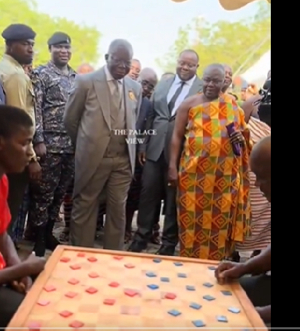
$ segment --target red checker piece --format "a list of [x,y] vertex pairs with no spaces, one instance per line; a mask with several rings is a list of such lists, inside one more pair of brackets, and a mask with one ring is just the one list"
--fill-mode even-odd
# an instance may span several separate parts
[[121,260],[125,257],[121,256],[114,256],[113,258],[116,260]]
[[126,290],[124,291],[125,295],[126,295],[130,297],[134,297],[134,296],[138,295],[138,292],[134,290]]
[[49,305],[50,303],[50,301],[48,300],[40,300],[36,303],[40,306],[43,306],[44,307]]
[[120,284],[116,282],[112,282],[108,285],[111,287],[115,288],[119,287]]
[[90,274],[89,272],[89,277],[92,278],[97,278],[100,276],[95,272],[91,272]]
[[73,321],[73,322],[69,324],[69,327],[71,327],[75,329],[82,328],[84,325],[85,324],[79,321]]
[[167,293],[165,296],[166,299],[174,300],[177,296],[175,294],[171,293]]
[[73,315],[73,313],[69,311],[63,311],[59,313],[59,315],[65,318],[67,318]]
[[106,305],[110,305],[111,306],[115,304],[116,300],[112,299],[106,299],[102,302]]
[[71,279],[67,282],[72,285],[77,285],[80,281],[74,278]]
[[60,259],[61,262],[66,263],[70,262],[71,259],[66,257],[64,257]]
[[56,288],[52,285],[48,285],[44,287],[44,290],[47,292],[51,292],[56,291]]
[[87,260],[90,262],[96,262],[99,260],[97,258],[93,257],[89,257]]
[[73,270],[77,270],[81,269],[81,266],[79,265],[73,265],[69,267]]
[[31,324],[30,322],[28,326],[29,330],[30,331],[39,331],[41,329],[42,325],[40,323],[36,322],[31,322]]
[[81,257],[81,258],[85,257],[86,254],[84,253],[79,253],[78,252],[77,257]]
[[90,294],[94,294],[98,292],[98,290],[97,289],[93,287],[88,287],[90,288],[86,289],[86,292]]
[[75,292],[69,292],[65,294],[65,296],[72,299],[76,297],[77,295],[77,293]]
[[126,268],[131,269],[135,268],[136,267],[132,264],[125,264],[125,266]]

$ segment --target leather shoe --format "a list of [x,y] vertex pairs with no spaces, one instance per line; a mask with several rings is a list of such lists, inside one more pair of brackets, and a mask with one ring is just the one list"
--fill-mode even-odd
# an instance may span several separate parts
[[157,250],[156,255],[169,256],[174,256],[175,252],[175,247],[171,246],[168,246],[162,245],[158,251]]
[[128,250],[130,252],[139,253],[143,251],[143,250],[147,248],[147,245],[143,242],[137,241],[133,241],[129,247]]

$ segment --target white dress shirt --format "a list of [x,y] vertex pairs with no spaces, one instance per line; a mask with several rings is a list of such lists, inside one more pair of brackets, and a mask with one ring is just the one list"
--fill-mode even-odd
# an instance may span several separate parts
[[[176,112],[177,110],[180,105],[184,100],[188,94],[196,78],[196,75],[188,81],[186,81],[180,94],[176,101],[175,105],[172,112],[172,117]],[[180,86],[182,82],[182,81],[177,74],[167,96],[167,103],[169,104],[172,98],[175,94],[177,90]]]

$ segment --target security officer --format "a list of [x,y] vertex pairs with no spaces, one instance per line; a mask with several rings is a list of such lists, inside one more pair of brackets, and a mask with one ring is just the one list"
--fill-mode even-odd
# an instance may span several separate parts
[[[23,69],[23,65],[28,65],[32,63],[34,52],[33,53],[34,41],[36,34],[30,27],[23,24],[12,24],[1,33],[5,41],[6,49],[5,53],[0,61],[0,80],[2,81],[6,99],[6,104],[20,108],[27,112],[35,124],[34,103],[35,101],[33,87],[30,79]],[[10,188],[8,201],[12,217],[12,221],[10,227],[10,235],[18,215],[19,208],[23,202],[23,198],[29,179],[38,180],[41,174],[41,169],[35,153],[32,147],[29,166],[23,174],[13,174],[9,175],[9,184]]]
[[36,153],[41,159],[42,177],[37,186],[34,182],[31,186],[30,217],[29,221],[35,228],[34,232],[37,233],[34,251],[37,256],[43,256],[46,249],[54,250],[59,243],[57,239],[53,236],[53,228],[55,223],[59,217],[59,210],[68,187],[74,176],[74,149],[70,139],[66,132],[63,122],[66,101],[75,79],[76,73],[68,64],[71,58],[71,39],[66,33],[60,32],[56,32],[48,41],[48,45],[51,56],[51,60],[46,64],[35,69],[32,74],[32,80],[36,97],[36,119],[37,125],[36,134],[34,140],[34,146]]

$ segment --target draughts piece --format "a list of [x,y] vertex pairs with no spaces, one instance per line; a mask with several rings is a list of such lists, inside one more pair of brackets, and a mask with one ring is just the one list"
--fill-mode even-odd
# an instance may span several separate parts
[[47,292],[52,292],[56,291],[56,287],[55,287],[52,285],[48,285],[44,287],[44,290]]
[[173,310],[168,311],[169,314],[175,317],[176,317],[182,314],[181,313],[181,312],[175,309],[171,309]]
[[208,269],[212,271],[218,270],[217,269],[217,267],[213,266],[209,266]]
[[89,257],[87,260],[92,263],[96,262],[99,260],[97,258],[93,257]]
[[197,321],[192,321],[193,325],[198,328],[205,327],[206,325],[203,321],[199,320],[195,320]]
[[48,300],[39,300],[37,303],[38,305],[44,307],[49,305],[50,303],[50,301]]
[[155,290],[159,288],[160,287],[154,284],[150,284],[152,285],[147,285],[147,287],[153,290]]
[[75,329],[82,328],[84,325],[85,324],[79,321],[74,321],[70,323],[69,326],[70,327]]
[[228,323],[228,320],[226,316],[217,316],[217,321],[223,323]]
[[65,297],[73,299],[74,298],[78,295],[76,292],[69,292],[65,294]]
[[78,252],[77,257],[83,258],[87,255],[84,253],[79,253]]
[[73,313],[69,311],[66,310],[61,312],[60,311],[59,315],[65,318],[67,318],[73,315]]
[[163,282],[170,282],[170,279],[166,277],[162,277],[159,279]]
[[81,268],[81,266],[77,264],[73,265],[72,265],[69,267],[73,270],[80,270]]
[[133,290],[128,289],[124,291],[124,294],[130,297],[134,297],[134,296],[138,295],[138,292],[134,290]]
[[112,282],[108,285],[111,287],[115,288],[119,287],[120,284],[116,282]]
[[66,263],[67,263],[71,261],[71,259],[66,257],[64,257],[60,259],[61,262]]
[[28,326],[29,331],[39,331],[41,329],[42,325],[40,323],[36,322],[30,322]]
[[115,304],[116,300],[112,299],[105,299],[103,302],[103,304],[112,306],[113,305]]
[[221,291],[222,294],[226,296],[232,296],[232,292],[231,291],[227,291],[223,290],[225,291]]
[[124,257],[122,256],[114,256],[113,258],[116,260],[123,260]]
[[183,273],[179,273],[176,275],[180,278],[187,278],[187,275]]
[[175,294],[171,293],[166,293],[165,298],[167,299],[174,300],[177,296]]
[[152,272],[148,272],[147,271],[146,276],[152,278],[156,277],[158,276],[154,273]]
[[90,272],[88,276],[91,278],[96,279],[94,278],[99,278],[99,275],[95,272],[91,272],[91,274]]
[[239,314],[241,311],[239,308],[231,307],[227,310],[230,312],[235,314]]
[[94,294],[98,292],[98,290],[97,289],[93,287],[90,287],[84,291],[90,294]]
[[178,267],[183,266],[183,263],[179,262],[174,262],[174,265]]
[[187,285],[186,288],[188,291],[195,291],[195,287],[193,286]]
[[74,278],[71,279],[67,282],[72,285],[76,285],[80,283],[80,281]]
[[196,303],[192,303],[188,306],[193,309],[198,310],[202,308],[202,306]]
[[125,267],[128,269],[132,269],[136,267],[132,264],[125,264]]
[[162,260],[158,258],[156,258],[152,260],[154,261],[152,262],[157,263],[161,263]]
[[202,285],[208,288],[212,288],[214,285],[210,283],[206,282],[208,283],[205,283]]
[[214,297],[209,295],[205,295],[204,297],[203,295],[203,299],[207,300],[208,301],[213,301],[216,299]]

